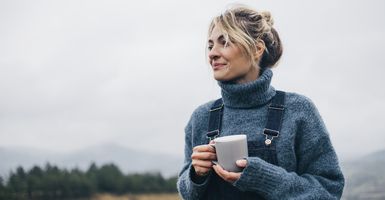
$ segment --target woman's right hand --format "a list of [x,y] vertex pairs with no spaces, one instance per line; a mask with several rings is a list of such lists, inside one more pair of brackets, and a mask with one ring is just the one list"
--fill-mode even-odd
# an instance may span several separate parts
[[214,144],[214,141],[211,141],[209,144],[196,146],[193,148],[193,152],[191,156],[192,160],[192,164],[197,175],[200,176],[204,176],[208,174],[212,169],[213,164],[212,161],[217,160],[216,155],[215,148],[210,144]]

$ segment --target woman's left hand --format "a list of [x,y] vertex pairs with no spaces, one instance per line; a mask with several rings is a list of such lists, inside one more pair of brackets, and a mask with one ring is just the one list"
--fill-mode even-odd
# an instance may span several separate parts
[[[230,172],[225,170],[218,164],[217,164],[213,166],[213,168],[218,175],[223,179],[228,182],[233,183],[239,179],[242,173],[241,172],[235,173],[237,172]],[[236,161],[237,166],[242,168],[246,167],[247,163],[247,160],[243,159]]]

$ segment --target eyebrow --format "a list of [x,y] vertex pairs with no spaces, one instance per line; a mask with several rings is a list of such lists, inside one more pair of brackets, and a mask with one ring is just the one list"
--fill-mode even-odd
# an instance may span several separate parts
[[[224,39],[224,35],[220,35],[217,39],[217,41],[223,40]],[[209,39],[208,42],[209,43],[213,43],[213,40]]]

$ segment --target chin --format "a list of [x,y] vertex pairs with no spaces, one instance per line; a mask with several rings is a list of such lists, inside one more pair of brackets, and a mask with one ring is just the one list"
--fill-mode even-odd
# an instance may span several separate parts
[[215,74],[214,72],[214,79],[218,80],[216,81],[226,82],[233,83],[237,83],[243,78],[245,77],[243,76],[232,76],[228,74],[227,75],[219,74]]
[[215,80],[220,81],[226,81],[226,80],[225,76],[219,74],[215,74],[215,71],[213,76]]
[[214,79],[218,81],[223,81],[221,82],[229,81],[232,79],[224,75],[219,74],[215,74],[214,72]]

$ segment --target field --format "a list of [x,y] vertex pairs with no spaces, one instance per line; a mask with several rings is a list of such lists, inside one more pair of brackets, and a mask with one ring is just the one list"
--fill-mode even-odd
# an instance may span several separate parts
[[144,194],[136,195],[130,194],[118,196],[117,195],[105,194],[97,194],[92,197],[91,200],[180,200],[178,194]]

